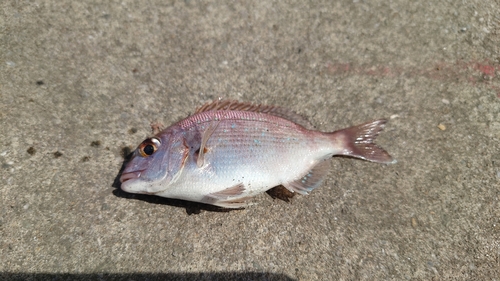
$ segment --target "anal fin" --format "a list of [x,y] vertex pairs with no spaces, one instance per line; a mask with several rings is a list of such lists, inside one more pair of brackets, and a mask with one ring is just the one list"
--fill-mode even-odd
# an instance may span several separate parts
[[303,195],[306,195],[314,189],[319,186],[326,176],[327,176],[330,169],[330,159],[323,159],[318,163],[311,168],[307,173],[292,181],[283,184],[286,188],[292,192],[296,192]]

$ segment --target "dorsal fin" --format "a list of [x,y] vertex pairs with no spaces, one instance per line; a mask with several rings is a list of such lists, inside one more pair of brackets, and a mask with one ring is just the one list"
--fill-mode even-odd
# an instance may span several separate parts
[[246,102],[240,102],[235,100],[225,99],[221,99],[210,102],[203,105],[195,111],[195,115],[197,113],[209,111],[227,110],[242,111],[246,111],[262,113],[268,114],[289,120],[302,126],[309,129],[313,128],[312,124],[308,120],[296,113],[291,110],[276,106],[257,104]]

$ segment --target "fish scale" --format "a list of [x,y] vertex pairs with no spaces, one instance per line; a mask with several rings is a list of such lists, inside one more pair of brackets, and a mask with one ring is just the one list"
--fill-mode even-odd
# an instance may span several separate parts
[[[209,112],[202,114],[192,122],[181,123],[180,126],[195,131],[203,131],[213,122],[220,122],[206,145],[221,153],[213,153],[220,156],[213,160],[216,161],[221,157],[239,158],[242,157],[247,158],[252,156],[257,157],[268,157],[264,153],[272,153],[278,150],[283,151],[295,149],[292,144],[298,145],[299,139],[305,135],[300,133],[303,128],[291,122],[280,122],[277,117],[250,112],[242,112],[236,111],[227,113],[223,112]],[[296,127],[295,130],[289,130],[290,127]],[[238,150],[237,155],[233,150]],[[303,141],[308,140],[304,138]]]
[[392,157],[384,150],[374,144],[374,139],[383,128],[386,120],[377,120],[353,127],[329,133],[307,129],[308,122],[294,112],[278,107],[223,100],[205,104],[191,116],[169,127],[143,142],[136,150],[121,176],[121,188],[127,192],[148,194],[205,203],[228,208],[238,208],[246,206],[250,198],[275,186],[282,185],[293,192],[307,194],[319,185],[329,172],[329,158],[334,155],[345,155],[380,163],[394,163]]

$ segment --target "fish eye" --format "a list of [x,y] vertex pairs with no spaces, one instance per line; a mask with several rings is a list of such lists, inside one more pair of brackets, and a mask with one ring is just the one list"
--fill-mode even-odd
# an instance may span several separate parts
[[150,156],[155,152],[156,152],[161,143],[158,138],[152,138],[145,140],[139,147],[139,152],[142,157],[146,157]]
[[147,145],[143,148],[144,154],[148,155],[152,155],[155,151],[155,147],[152,145]]

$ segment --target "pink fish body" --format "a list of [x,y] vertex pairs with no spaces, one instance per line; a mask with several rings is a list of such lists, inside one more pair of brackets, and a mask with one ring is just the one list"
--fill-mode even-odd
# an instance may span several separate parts
[[387,152],[374,144],[374,139],[383,128],[386,120],[378,120],[330,133],[326,133],[308,129],[308,122],[297,114],[279,107],[259,105],[223,100],[205,104],[189,117],[163,130],[152,137],[147,139],[135,150],[120,179],[122,190],[132,193],[150,194],[165,197],[205,203],[227,208],[240,208],[247,205],[248,199],[281,184],[292,192],[307,194],[319,185],[329,172],[330,166],[330,158],[335,155],[345,155],[385,164],[395,162]]

